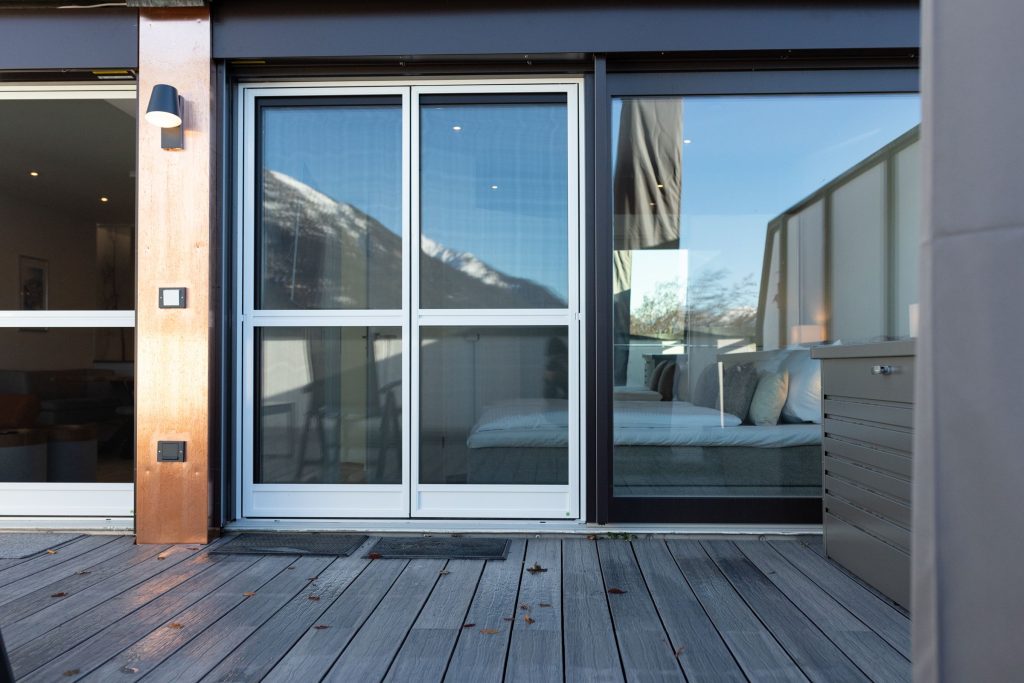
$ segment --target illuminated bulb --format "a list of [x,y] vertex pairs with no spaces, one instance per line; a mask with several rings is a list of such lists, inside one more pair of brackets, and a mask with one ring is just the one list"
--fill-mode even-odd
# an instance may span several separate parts
[[490,186],[490,189],[495,190],[496,190],[498,189],[498,185],[495,184]]
[[29,172],[29,175],[33,177],[37,177],[40,175],[38,171],[33,170]]
[[690,139],[683,139],[683,144],[689,144],[693,141]]
[[452,130],[457,132],[462,130],[462,127],[458,125],[456,125],[452,127]]
[[99,199],[102,203],[106,203],[109,202],[109,198],[105,196],[101,196]]

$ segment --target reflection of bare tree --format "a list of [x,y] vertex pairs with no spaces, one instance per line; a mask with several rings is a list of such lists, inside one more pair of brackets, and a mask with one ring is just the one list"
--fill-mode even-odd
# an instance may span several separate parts
[[738,281],[730,281],[728,269],[713,269],[700,272],[686,287],[686,305],[680,301],[682,289],[678,280],[659,283],[652,294],[645,295],[641,305],[631,317],[630,329],[633,335],[664,339],[682,339],[685,331],[744,337],[753,337],[755,327],[757,291],[754,274],[749,274]]

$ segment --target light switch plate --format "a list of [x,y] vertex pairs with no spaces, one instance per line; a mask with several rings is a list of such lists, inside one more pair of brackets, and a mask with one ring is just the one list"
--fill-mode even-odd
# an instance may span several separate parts
[[182,287],[166,288],[161,287],[159,290],[159,308],[165,309],[170,308],[182,309],[186,307],[186,288]]

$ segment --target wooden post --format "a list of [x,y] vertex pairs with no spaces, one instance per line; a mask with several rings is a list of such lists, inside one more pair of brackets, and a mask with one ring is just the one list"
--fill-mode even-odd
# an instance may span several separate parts
[[[211,28],[209,7],[181,9],[141,10],[139,21],[138,167],[136,433],[136,530],[138,543],[205,543],[208,539],[210,497],[209,436],[211,325],[210,301],[211,267],[210,246],[213,209],[213,161]],[[146,122],[144,116],[153,86],[161,82],[176,87],[183,100],[184,150],[164,151],[160,143],[160,129]],[[187,308],[181,309],[158,308],[159,287],[187,287]],[[157,462],[157,441],[186,441],[185,462]]]

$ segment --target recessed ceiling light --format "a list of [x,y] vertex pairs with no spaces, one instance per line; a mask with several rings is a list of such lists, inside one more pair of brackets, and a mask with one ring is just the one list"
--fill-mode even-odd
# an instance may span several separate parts
[[452,130],[457,132],[462,130],[462,127],[458,125],[454,125],[452,128]]
[[109,198],[105,196],[102,196],[99,198],[100,202],[105,203],[109,202]]
[[29,175],[33,177],[37,177],[41,174],[37,171],[33,170],[31,171],[29,171]]
[[683,139],[683,144],[689,144],[693,141],[690,139]]
[[498,188],[498,185],[494,184],[493,183],[490,187],[490,189],[495,190],[499,189]]

